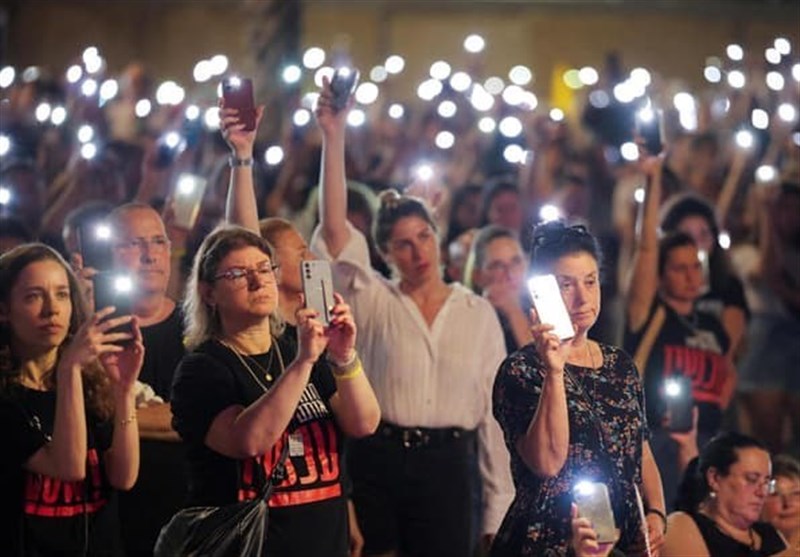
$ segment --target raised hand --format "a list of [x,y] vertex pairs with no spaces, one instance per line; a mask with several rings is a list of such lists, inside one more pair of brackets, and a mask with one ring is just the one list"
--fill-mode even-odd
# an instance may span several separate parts
[[535,309],[531,308],[531,320],[534,324],[530,328],[535,348],[547,366],[549,371],[561,373],[563,371],[572,347],[570,340],[563,342],[552,332],[555,326],[547,324],[542,324]]
[[245,124],[239,119],[239,109],[225,108],[224,99],[219,99],[220,127],[224,139],[235,156],[240,159],[251,158],[253,153],[253,146],[255,141],[257,130],[264,113],[264,107],[260,106],[256,107],[256,124],[254,130],[250,131],[244,131]]
[[328,343],[328,338],[323,323],[319,320],[316,310],[309,308],[299,308],[296,313],[298,344],[298,349],[297,360],[312,362],[316,362],[327,347]]
[[345,128],[347,115],[352,104],[351,98],[345,108],[337,112],[334,107],[333,98],[333,93],[330,87],[330,80],[325,76],[323,83],[317,102],[315,113],[318,124],[323,132],[326,136],[336,133],[343,133]]
[[132,330],[131,341],[125,343],[120,351],[104,353],[100,355],[100,361],[116,389],[123,393],[132,393],[142,367],[145,350],[137,317],[133,316],[130,321]]
[[326,331],[328,339],[328,356],[330,360],[336,364],[345,364],[351,360],[355,349],[356,333],[356,326],[350,308],[339,294],[334,294],[336,303],[331,311],[332,317],[331,322]]
[[104,319],[115,311],[115,307],[107,307],[94,314],[89,320],[80,327],[65,349],[59,362],[59,369],[67,370],[76,366],[83,367],[104,354],[122,352],[124,347],[114,343],[130,340],[134,335],[124,332],[109,333],[110,330],[121,325],[131,322],[133,316],[126,316],[110,319]]

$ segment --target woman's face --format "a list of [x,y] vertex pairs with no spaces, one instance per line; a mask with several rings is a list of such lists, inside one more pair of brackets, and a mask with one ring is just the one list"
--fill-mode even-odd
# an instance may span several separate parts
[[476,277],[476,284],[482,288],[492,284],[506,284],[508,288],[518,291],[522,288],[526,269],[526,259],[519,242],[513,238],[501,237],[489,242],[485,249],[484,261]]
[[597,319],[601,308],[601,301],[599,271],[596,259],[589,252],[583,251],[563,256],[556,261],[553,267],[553,274],[555,275],[560,288],[561,294],[571,319],[576,328],[579,335],[585,333],[593,326]]
[[727,519],[733,521],[738,527],[748,527],[758,520],[761,514],[768,495],[768,487],[771,476],[771,461],[768,453],[760,448],[749,447],[737,450],[738,460],[731,466],[727,475],[723,476],[713,470],[709,471],[708,476],[709,486],[717,494],[716,499],[721,512],[725,513]]
[[58,347],[63,343],[68,333],[72,314],[72,303],[67,273],[61,264],[52,260],[44,260],[29,264],[22,270],[10,292],[8,302],[3,304],[0,313],[10,328],[12,335],[12,344],[18,354],[34,355],[43,353]]
[[701,294],[704,281],[703,275],[702,264],[699,258],[698,249],[693,245],[686,245],[672,248],[667,255],[660,281],[661,290],[667,297],[684,302],[694,302]]
[[387,257],[390,263],[395,266],[402,280],[415,284],[423,283],[439,275],[440,256],[437,235],[431,225],[422,218],[417,216],[408,216],[399,219],[393,226],[391,235],[387,244]]
[[207,293],[207,302],[215,306],[223,323],[258,320],[267,318],[275,312],[278,306],[277,274],[273,271],[271,258],[257,247],[247,246],[232,251],[222,259],[217,269],[216,278]]
[[509,191],[504,191],[499,193],[491,200],[491,204],[488,213],[488,218],[489,224],[495,224],[517,232],[521,230],[523,222],[523,214],[520,195],[518,193]]
[[800,530],[800,476],[775,476],[775,492],[768,496],[763,508],[762,519],[770,523],[787,537],[793,532]]
[[712,229],[707,220],[699,215],[692,215],[684,218],[680,221],[677,227],[678,231],[688,234],[694,241],[699,249],[709,254],[712,252],[716,244]]

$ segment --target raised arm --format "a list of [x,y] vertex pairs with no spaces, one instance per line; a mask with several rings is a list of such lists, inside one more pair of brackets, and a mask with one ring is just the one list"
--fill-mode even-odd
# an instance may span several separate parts
[[347,215],[347,188],[345,172],[345,131],[347,108],[337,112],[333,109],[331,92],[329,83],[326,79],[318,101],[316,112],[317,121],[322,132],[322,160],[320,176],[321,184],[320,197],[320,220],[322,236],[332,257],[337,258],[347,243],[350,235],[346,225]]
[[264,106],[256,107],[256,129],[248,132],[244,130],[244,124],[238,119],[238,110],[224,108],[224,101],[220,100],[220,125],[224,138],[231,150],[231,168],[228,194],[226,199],[225,218],[226,222],[239,225],[258,234],[259,233],[257,204],[255,195],[253,175],[253,149],[257,129],[263,115]]
[[640,217],[638,236],[633,259],[633,269],[629,289],[627,308],[627,318],[630,330],[636,332],[645,324],[651,306],[657,292],[658,278],[658,214],[662,189],[662,173],[663,159],[652,159],[647,161],[647,178],[646,193]]

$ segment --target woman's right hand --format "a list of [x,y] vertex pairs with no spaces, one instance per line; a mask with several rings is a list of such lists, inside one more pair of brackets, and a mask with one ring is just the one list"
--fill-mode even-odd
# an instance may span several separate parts
[[571,506],[571,529],[572,535],[571,544],[576,556],[577,557],[606,557],[613,549],[615,543],[599,543],[597,539],[597,534],[588,518],[578,517],[578,507],[573,503]]
[[549,371],[559,373],[563,373],[566,362],[572,345],[569,341],[563,342],[553,333],[554,325],[540,323],[536,310],[532,308],[530,314],[533,324],[530,329],[533,339],[533,343],[538,353],[545,363]]
[[352,99],[349,99],[347,104],[344,108],[337,112],[334,107],[333,102],[333,93],[330,86],[330,79],[324,76],[323,84],[318,97],[315,113],[318,124],[325,136],[328,136],[335,133],[342,133],[345,128],[346,120],[349,109],[352,103]]
[[129,315],[111,319],[105,319],[114,312],[115,308],[107,307],[94,314],[91,318],[80,327],[63,352],[60,359],[59,368],[66,371],[77,367],[81,368],[104,354],[121,352],[123,347],[113,343],[132,339],[132,334],[123,332],[109,333],[111,329],[130,322],[133,317]]

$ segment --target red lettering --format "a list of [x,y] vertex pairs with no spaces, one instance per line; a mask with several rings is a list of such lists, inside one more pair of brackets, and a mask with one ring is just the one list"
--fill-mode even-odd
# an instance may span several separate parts
[[101,499],[102,479],[102,474],[99,457],[96,449],[92,448],[87,451],[87,474],[91,482],[92,492],[90,500],[96,501]]
[[334,428],[330,422],[325,422],[326,429],[328,434],[327,445],[324,441],[323,437],[322,424],[319,422],[311,422],[310,428],[315,440],[318,450],[320,469],[320,480],[324,482],[335,481],[339,475],[338,452],[336,449],[336,441]]
[[300,482],[302,485],[306,485],[314,483],[318,480],[319,476],[314,458],[314,449],[311,442],[307,437],[308,427],[301,427],[296,431],[303,436],[304,456],[308,473],[307,475],[300,477]]
[[59,493],[61,488],[61,480],[48,477],[44,477],[41,495],[41,501],[46,504],[50,505],[54,505],[58,500]]

